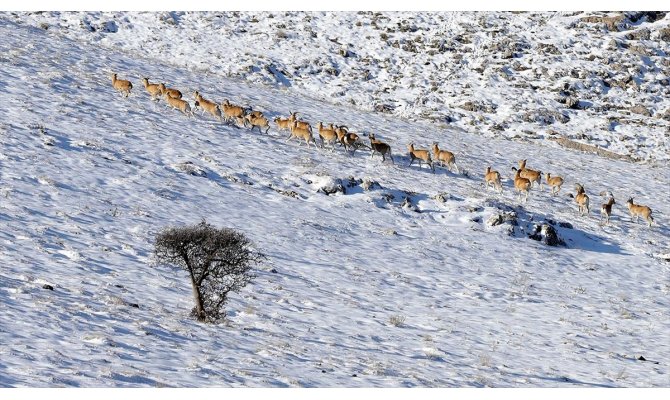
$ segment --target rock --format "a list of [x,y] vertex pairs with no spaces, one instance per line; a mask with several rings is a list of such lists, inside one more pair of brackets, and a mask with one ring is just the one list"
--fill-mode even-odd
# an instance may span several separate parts
[[665,27],[667,28],[660,29],[658,32],[658,38],[663,41],[670,42],[670,27]]
[[650,38],[650,31],[647,29],[642,29],[626,34],[626,39],[631,40],[649,40]]
[[345,57],[343,58],[355,57],[355,53],[346,48],[340,48],[339,52],[340,56]]
[[518,61],[514,61],[511,66],[513,70],[514,70],[518,72],[525,71],[531,68],[522,64]]
[[360,179],[356,179],[352,176],[349,176],[346,183],[346,187],[350,187],[348,188],[359,186],[363,181]]
[[339,193],[346,194],[346,188],[342,185],[341,180],[338,179],[336,183],[332,185],[327,185],[320,188],[316,191],[328,195]]
[[395,106],[388,104],[377,104],[373,107],[376,112],[383,113],[392,113],[395,108]]
[[178,15],[174,12],[164,12],[166,13],[162,13],[159,17],[159,20],[165,23],[175,26],[179,24],[179,19]]
[[297,199],[302,197],[296,192],[292,190],[286,190],[273,188],[276,192],[289,197],[295,198]]
[[544,55],[551,54],[556,55],[561,54],[560,50],[553,44],[538,43],[537,47],[539,53]]
[[499,225],[503,223],[504,219],[502,214],[495,214],[493,215],[487,219],[486,224],[487,226],[491,226],[491,227]]
[[106,21],[99,26],[98,30],[102,32],[109,33],[114,33],[118,32],[118,27],[115,21]]
[[42,287],[43,289],[52,290],[53,292],[54,288],[54,287],[48,284],[45,284]]
[[186,173],[190,175],[202,177],[207,177],[206,171],[202,168],[189,161],[173,165],[173,168],[178,171]]
[[411,201],[409,197],[405,197],[405,198],[402,204],[401,205],[402,208],[412,211],[416,212],[420,212],[420,211]]
[[565,242],[559,237],[554,227],[548,224],[544,223],[545,224],[534,224],[532,232],[528,234],[528,238],[535,240],[540,241],[546,245],[551,246],[564,246]]
[[518,217],[516,212],[512,211],[510,212],[505,212],[503,213],[503,217],[504,221],[509,223],[509,224],[513,226],[517,226],[518,224],[517,219]]
[[658,11],[635,11],[633,12],[626,12],[625,15],[631,22],[635,23],[645,18],[645,22],[652,23],[662,19],[666,17],[666,12]]
[[650,117],[652,116],[652,112],[648,109],[645,107],[641,105],[637,105],[635,106],[630,108],[629,110],[634,113]]
[[580,20],[589,23],[601,23],[610,31],[621,31],[627,29],[628,25],[625,21],[625,17],[622,13],[614,16],[594,16],[584,17]]
[[444,192],[442,193],[440,193],[434,196],[433,199],[441,203],[445,203],[452,198],[448,193]]
[[493,104],[486,104],[482,102],[467,101],[459,107],[467,111],[475,112],[479,112],[494,113],[497,108],[497,106]]
[[570,121],[570,117],[560,112],[547,110],[548,109],[538,109],[540,110],[529,111],[522,116],[524,122],[536,123],[550,125],[557,121],[562,123],[566,123]]
[[368,178],[364,178],[361,184],[359,185],[364,189],[362,190],[368,191],[374,189],[380,189],[381,185],[377,182]]
[[573,97],[569,97],[565,99],[565,106],[571,109],[581,109],[579,105],[579,100]]
[[541,234],[544,238],[543,243],[550,246],[554,246],[565,245],[565,243],[558,235],[554,227],[546,224],[542,226]]
[[384,193],[380,196],[388,203],[391,203],[395,198],[395,196],[391,193]]

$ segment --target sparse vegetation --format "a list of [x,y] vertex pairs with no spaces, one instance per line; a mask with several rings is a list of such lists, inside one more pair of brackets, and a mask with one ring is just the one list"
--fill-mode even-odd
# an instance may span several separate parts
[[406,319],[406,317],[402,315],[394,315],[389,318],[389,323],[394,326],[397,327],[401,327],[403,326]]

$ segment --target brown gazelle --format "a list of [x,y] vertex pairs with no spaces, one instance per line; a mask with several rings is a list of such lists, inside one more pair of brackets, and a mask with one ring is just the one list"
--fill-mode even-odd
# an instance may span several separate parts
[[250,116],[253,118],[259,118],[264,117],[264,116],[263,112],[258,110],[254,110],[247,113],[246,116]]
[[244,118],[245,112],[244,108],[240,106],[231,104],[226,98],[221,104],[221,108],[223,112],[224,119],[228,121],[234,121],[238,123],[238,125],[241,121],[244,126],[245,122]]
[[372,133],[369,134],[371,153],[371,158],[373,158],[375,152],[376,152],[382,155],[382,161],[385,162],[385,155],[388,154],[393,164],[394,162],[391,152],[391,147],[387,144],[376,139],[375,135]]
[[334,151],[335,147],[335,143],[337,142],[338,138],[334,128],[332,124],[328,127],[324,127],[322,122],[319,122],[317,126],[318,131],[321,143],[321,148],[324,148],[326,143],[331,144],[331,151]]
[[576,203],[578,204],[578,208],[580,215],[584,215],[590,213],[589,206],[589,198],[586,194],[584,188],[580,183],[575,184],[576,195],[569,194],[569,198],[570,197],[574,198]]
[[282,118],[278,116],[274,118],[274,121],[277,126],[277,130],[280,131],[286,130],[290,131],[292,123],[292,122],[289,116],[289,118]]
[[128,97],[133,86],[131,82],[127,80],[119,79],[117,79],[117,74],[113,73],[111,76],[114,89],[120,92],[126,96],[124,97]]
[[430,155],[429,151],[425,149],[414,149],[414,143],[410,143],[408,146],[409,154],[411,159],[408,166],[411,166],[414,161],[417,160],[419,161],[419,168],[421,168],[421,163],[424,162],[430,167],[433,173],[435,173],[434,165]]
[[455,157],[453,153],[449,151],[439,149],[438,143],[436,141],[432,146],[433,154],[436,160],[440,162],[442,167],[444,167],[446,163],[448,167],[449,171],[453,172],[454,168],[458,174],[458,167],[456,166]]
[[299,139],[304,139],[307,144],[307,147],[309,147],[309,143],[312,142],[317,146],[316,142],[312,135],[312,130],[310,125],[308,128],[298,127],[297,121],[293,121],[291,129],[291,134],[286,141],[288,141],[292,138],[295,137]]
[[525,192],[525,197],[524,202],[527,202],[531,186],[531,183],[529,179],[521,177],[521,170],[515,169],[514,186],[520,200],[521,196],[521,192]]
[[265,128],[266,135],[270,127],[269,120],[258,111],[245,115],[245,119],[251,126],[252,132],[254,128],[258,128],[259,132],[262,133],[261,128]]
[[195,107],[199,107],[203,109],[203,113],[207,112],[216,118],[220,121],[222,120],[222,114],[220,109],[218,105],[214,102],[206,99],[196,90],[194,94],[195,96]]
[[171,97],[166,93],[164,96],[168,105],[174,108],[179,110],[190,118],[193,114],[191,108],[188,102],[184,100],[176,98]]
[[348,148],[353,149],[353,154],[360,147],[368,147],[360,141],[360,136],[357,134],[352,132],[348,132],[343,136],[342,141],[346,151]]
[[631,215],[631,220],[634,216],[636,223],[641,215],[648,223],[649,227],[651,227],[653,221],[654,221],[651,215],[652,211],[650,207],[638,204],[634,204],[632,197],[627,200],[627,206]]
[[176,99],[180,99],[182,98],[182,94],[179,90],[171,88],[167,88],[164,83],[160,83],[159,86],[162,95]]
[[146,90],[151,96],[152,100],[158,100],[161,94],[161,92],[159,84],[150,84],[148,78],[144,77],[142,81],[144,86]]
[[345,137],[348,133],[348,127],[344,126],[335,126],[335,131],[337,135],[338,141],[339,142],[341,146],[345,146],[344,139]]
[[491,169],[491,165],[486,168],[485,179],[486,188],[488,189],[489,185],[493,185],[494,189],[497,189],[499,193],[502,193],[503,189],[501,182],[500,173],[497,171]]
[[612,206],[616,203],[614,197],[612,193],[608,191],[600,192],[601,196],[609,195],[608,201],[601,206],[601,220],[604,220],[604,224],[608,226],[612,211]]
[[527,179],[532,183],[537,182],[540,188],[542,188],[542,175],[541,171],[534,170],[526,168],[526,159],[519,161],[520,176]]
[[564,181],[562,177],[558,176],[556,176],[552,177],[550,173],[546,173],[546,180],[548,185],[550,186],[552,195],[556,195],[560,192],[561,188],[562,185]]
[[289,119],[292,123],[295,122],[297,123],[297,127],[306,129],[309,127],[310,131],[311,130],[311,126],[308,122],[299,120],[298,121],[297,116],[298,112],[291,112],[289,118]]

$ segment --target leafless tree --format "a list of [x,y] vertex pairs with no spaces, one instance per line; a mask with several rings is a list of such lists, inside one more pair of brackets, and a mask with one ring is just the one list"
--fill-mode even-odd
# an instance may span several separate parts
[[200,224],[190,226],[165,228],[157,235],[155,245],[155,258],[158,263],[174,265],[188,272],[192,287],[195,304],[193,314],[201,321],[215,321],[226,317],[224,308],[229,291],[237,292],[253,280],[252,266],[264,260],[264,255],[254,250],[251,242],[244,234],[228,228],[217,229],[203,220]]

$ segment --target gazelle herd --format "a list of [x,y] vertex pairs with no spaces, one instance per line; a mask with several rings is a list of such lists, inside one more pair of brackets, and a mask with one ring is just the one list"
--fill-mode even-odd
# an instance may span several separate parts
[[[201,108],[203,116],[205,111],[220,121],[253,129],[269,131],[271,122],[260,111],[252,111],[250,108],[232,104],[226,98],[221,104],[205,99],[198,91],[194,91],[194,109]],[[358,134],[351,132],[347,126],[330,124],[326,125],[319,121],[317,127],[321,148],[325,148],[327,143],[333,152],[337,144],[354,153],[359,148],[364,147],[370,149],[372,159],[376,153],[382,156],[382,162],[386,161],[387,155],[394,164],[390,145],[377,139],[373,133],[368,134],[370,145],[365,145]],[[431,150],[414,148],[414,143],[409,143],[407,147],[410,160],[408,167],[418,160],[420,169],[423,162],[435,173],[434,157],[443,168],[447,167],[449,171],[459,173],[455,155],[449,151],[440,149],[438,143],[432,143]],[[311,124],[306,121],[298,119],[297,112],[290,112],[288,117],[275,117],[273,121],[278,132],[289,130],[290,134],[286,141],[295,138],[306,143],[308,148],[311,142],[318,148]],[[177,109],[189,117],[194,115],[188,101],[182,99],[182,91],[166,87],[164,83],[150,84],[148,78],[142,78],[143,85],[153,100],[157,100],[162,96],[170,107]],[[526,203],[534,182],[542,192],[542,171],[526,168],[526,159],[518,161],[518,168],[512,167],[514,173],[513,184],[519,198],[523,195]],[[649,207],[634,203],[632,196],[626,203],[632,220],[638,221],[641,215],[650,227],[654,221],[651,215],[652,211]],[[568,194],[577,204],[580,216],[588,215],[590,211],[590,201],[583,185],[575,183],[575,195]],[[487,166],[484,177],[485,188],[492,186],[501,195],[503,191],[500,173]],[[601,207],[601,224],[609,225],[612,208],[616,202],[611,192],[601,192],[601,196],[607,195],[608,199]],[[111,75],[113,88],[126,97],[130,95],[133,86],[130,81],[117,78],[117,73]],[[562,177],[546,173],[545,178],[553,196],[558,195],[564,182]]]

